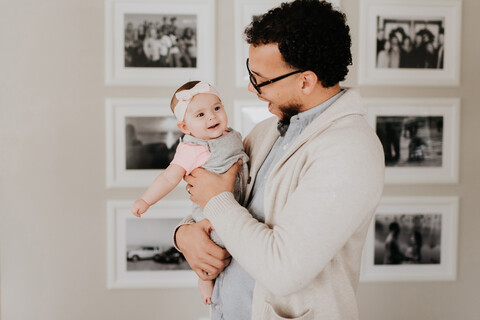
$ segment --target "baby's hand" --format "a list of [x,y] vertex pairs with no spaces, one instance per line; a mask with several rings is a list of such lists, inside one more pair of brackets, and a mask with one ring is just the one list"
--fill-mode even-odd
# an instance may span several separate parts
[[149,204],[142,199],[141,198],[137,200],[136,200],[133,205],[131,209],[132,214],[133,214],[138,217],[142,216],[140,215],[146,212],[150,206]]
[[214,285],[214,281],[212,280],[205,281],[200,279],[198,279],[198,284],[203,303],[206,305],[210,305],[212,304],[212,300],[211,299],[213,291]]

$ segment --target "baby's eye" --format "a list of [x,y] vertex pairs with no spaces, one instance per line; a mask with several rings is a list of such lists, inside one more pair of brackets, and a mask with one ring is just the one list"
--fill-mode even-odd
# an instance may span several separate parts
[[203,117],[204,115],[204,113],[199,113],[195,116],[198,117]]
[[213,109],[216,111],[219,111],[221,108],[221,106],[217,106]]

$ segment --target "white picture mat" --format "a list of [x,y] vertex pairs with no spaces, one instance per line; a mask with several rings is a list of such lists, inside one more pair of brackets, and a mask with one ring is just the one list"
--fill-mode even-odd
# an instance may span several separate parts
[[411,183],[458,183],[459,178],[459,157],[460,127],[459,123],[460,119],[460,99],[436,98],[398,99],[371,98],[363,100],[367,108],[367,120],[375,131],[376,127],[376,120],[377,116],[442,116],[444,120],[443,123],[443,140],[442,167],[386,167],[385,174],[385,182],[394,184]]
[[235,116],[234,129],[240,132],[244,138],[248,135],[255,125],[264,120],[268,118],[276,116],[268,111],[268,103],[257,99],[246,99],[242,100],[234,100]]
[[[106,131],[107,155],[106,159],[107,177],[107,187],[148,187],[153,181],[163,170],[149,170],[151,169],[138,170],[126,169],[125,121],[126,117],[153,117],[164,116],[173,117],[170,107],[170,99],[162,98],[107,98],[105,103],[106,105]],[[182,180],[178,187],[184,188],[186,183]]]
[[[107,286],[109,289],[128,288],[151,288],[196,287],[198,278],[192,270],[168,270],[146,271],[127,271],[127,267],[126,250],[127,246],[126,239],[126,224],[129,219],[139,219],[131,214],[130,209],[135,200],[113,200],[107,202],[107,249],[108,254],[107,271]],[[191,213],[192,205],[190,201],[182,201],[162,200],[150,208],[140,219],[155,219],[163,218],[166,219],[177,218],[180,220]],[[172,242],[173,240],[173,229],[172,231]]]
[[[213,85],[215,84],[215,48],[216,39],[215,24],[215,0],[177,0],[173,1],[159,0],[106,0],[105,5],[105,81],[107,85],[168,86],[177,87],[189,80],[202,79]],[[184,15],[191,14],[197,16],[197,68],[124,68],[124,14],[152,14],[171,15],[180,14]]]
[[[462,4],[461,0],[360,0],[359,64],[359,85],[411,85],[434,86],[456,86],[460,84],[460,59],[461,37],[461,16]],[[445,60],[443,69],[392,69],[376,67],[376,50],[377,18],[379,16],[398,17],[423,20],[427,17],[437,18],[441,17],[445,18]]]
[[452,281],[456,279],[458,225],[459,207],[459,201],[458,197],[383,197],[376,211],[376,214],[417,214],[440,213],[442,217],[441,234],[441,263],[437,265],[430,264],[374,265],[374,235],[375,217],[373,219],[368,232],[364,248],[362,259],[362,268],[360,280],[365,282],[376,281],[385,281],[389,282],[402,281]]

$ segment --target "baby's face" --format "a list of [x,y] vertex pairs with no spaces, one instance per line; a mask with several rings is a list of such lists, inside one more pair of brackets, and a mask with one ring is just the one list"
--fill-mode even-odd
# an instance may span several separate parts
[[223,135],[227,127],[228,121],[227,115],[220,99],[215,95],[207,93],[202,93],[194,96],[187,108],[183,122],[178,123],[181,131],[192,136],[206,140],[217,138]]

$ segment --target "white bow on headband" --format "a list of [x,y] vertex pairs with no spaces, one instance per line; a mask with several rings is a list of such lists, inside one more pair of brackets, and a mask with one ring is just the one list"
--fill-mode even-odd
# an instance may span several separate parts
[[205,82],[201,81],[192,88],[187,90],[183,90],[175,94],[175,97],[179,100],[174,109],[174,115],[178,121],[183,121],[188,105],[195,95],[202,93],[208,93],[213,94],[220,97],[218,92],[211,86]]

